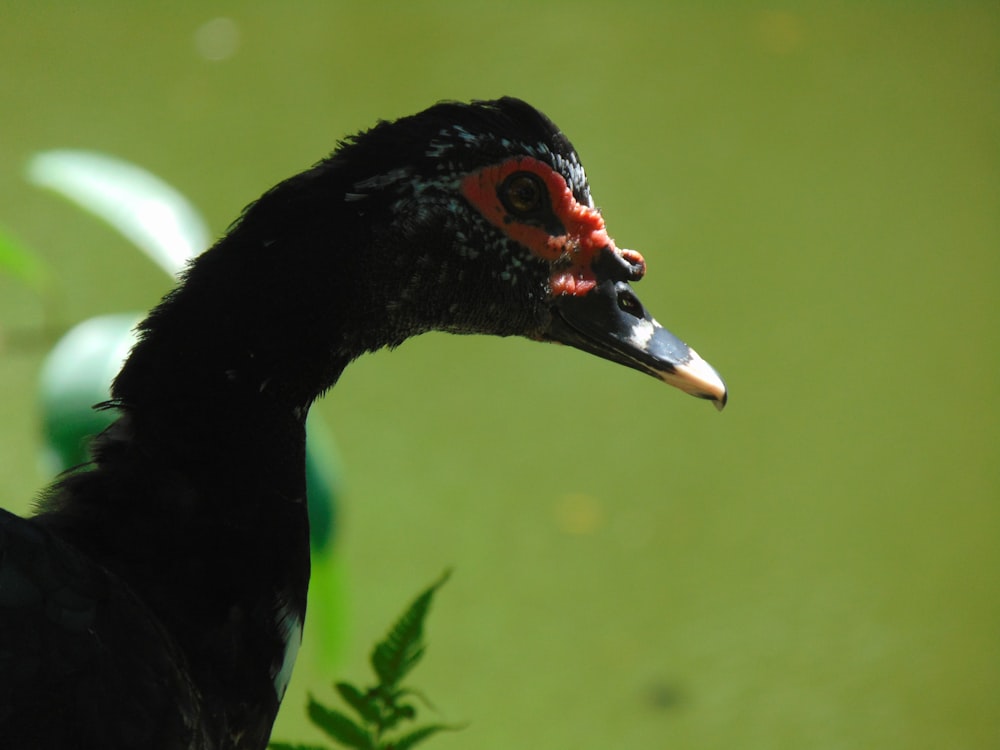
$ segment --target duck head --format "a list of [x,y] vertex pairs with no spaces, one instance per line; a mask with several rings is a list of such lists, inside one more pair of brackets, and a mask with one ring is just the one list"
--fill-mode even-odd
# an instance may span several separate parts
[[411,117],[383,123],[345,143],[324,168],[345,171],[361,163],[369,169],[354,174],[342,198],[347,205],[374,220],[373,259],[404,281],[394,286],[388,306],[398,317],[393,328],[408,335],[425,330],[512,335],[565,344],[648,374],[723,409],[728,395],[722,378],[693,349],[662,326],[642,305],[631,286],[645,275],[646,263],[638,252],[617,247],[595,205],[581,161],[568,139],[545,115],[521,100],[505,98],[472,104],[442,103]]

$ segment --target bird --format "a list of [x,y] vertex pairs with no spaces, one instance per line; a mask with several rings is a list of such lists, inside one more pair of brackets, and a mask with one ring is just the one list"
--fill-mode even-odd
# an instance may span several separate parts
[[9,750],[57,748],[175,750],[253,750],[265,748],[301,642],[310,564],[305,476],[305,421],[310,407],[356,358],[428,331],[506,336],[563,344],[653,376],[722,408],[728,399],[725,383],[709,364],[653,318],[632,290],[647,270],[641,253],[616,246],[593,199],[579,155],[563,132],[542,112],[518,98],[442,102],[413,115],[377,124],[339,142],[330,156],[273,187],[248,206],[223,236],[189,265],[182,278],[138,326],[138,339],[113,383],[110,401],[97,407],[116,410],[117,419],[92,442],[91,459],[42,491],[30,518],[0,510],[0,744]]

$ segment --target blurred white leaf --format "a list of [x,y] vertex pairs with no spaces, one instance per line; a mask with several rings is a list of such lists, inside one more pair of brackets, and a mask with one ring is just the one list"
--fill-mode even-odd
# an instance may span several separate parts
[[210,242],[210,234],[203,218],[183,195],[155,175],[131,163],[97,152],[78,150],[49,150],[35,155],[28,164],[28,179],[36,185],[55,191],[106,222],[135,244],[170,275],[177,275],[185,266],[187,261],[207,248]]

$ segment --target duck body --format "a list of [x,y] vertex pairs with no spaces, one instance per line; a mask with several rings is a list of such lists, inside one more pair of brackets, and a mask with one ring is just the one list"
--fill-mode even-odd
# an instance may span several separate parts
[[305,419],[310,406],[356,357],[429,330],[510,335],[563,342],[659,377],[694,394],[724,404],[725,387],[711,368],[651,318],[630,290],[645,268],[641,255],[617,249],[604,230],[576,153],[560,131],[535,109],[515,98],[469,104],[445,103],[358,135],[311,169],[280,184],[253,203],[225,236],[191,265],[181,283],[140,325],[140,338],[114,384],[110,405],[121,416],[93,444],[93,463],[65,476],[43,494],[38,513],[29,520],[0,512],[0,733],[5,748],[177,748],[210,750],[264,748],[291,672],[305,617],[309,554],[305,474]]

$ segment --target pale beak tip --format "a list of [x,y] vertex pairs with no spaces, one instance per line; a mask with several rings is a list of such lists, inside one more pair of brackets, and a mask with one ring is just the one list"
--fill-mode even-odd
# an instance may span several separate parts
[[718,411],[723,411],[727,403],[728,397],[728,392],[724,391],[721,396],[722,397],[712,399],[715,406]]
[[659,373],[660,378],[669,384],[674,386],[693,396],[712,401],[718,411],[722,411],[726,406],[728,399],[728,390],[725,383],[715,369],[704,360],[693,350],[689,348],[687,361],[682,364],[676,365],[668,372]]

